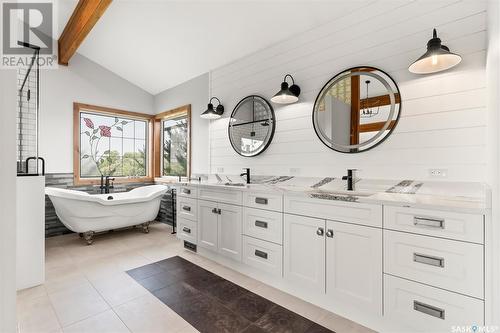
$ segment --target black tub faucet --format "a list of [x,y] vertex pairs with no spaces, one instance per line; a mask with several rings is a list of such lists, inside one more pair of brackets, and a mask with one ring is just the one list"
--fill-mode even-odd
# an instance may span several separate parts
[[[110,176],[106,176],[105,187],[105,193],[107,194],[111,192],[109,190],[114,188],[113,182],[115,181],[115,178],[110,178]],[[111,180],[111,185],[110,183]]]
[[354,191],[354,183],[355,185],[354,172],[357,170],[355,169],[348,169],[347,172],[347,176],[343,176],[342,179],[343,180],[347,180],[347,190],[350,191]]
[[[102,194],[106,194],[110,193],[110,189],[113,189],[114,187],[113,183],[112,182],[116,179],[109,176],[105,176],[101,175],[101,179],[100,192]],[[110,183],[111,180],[111,185]]]
[[105,176],[101,175],[100,188],[100,193],[103,194],[104,194],[105,185],[104,184],[104,177]]
[[245,172],[239,175],[242,176],[246,176],[246,183],[249,184],[250,184],[250,168],[244,168]]

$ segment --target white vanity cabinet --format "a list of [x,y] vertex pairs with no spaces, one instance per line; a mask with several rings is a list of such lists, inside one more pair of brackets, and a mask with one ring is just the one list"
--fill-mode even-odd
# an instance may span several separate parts
[[285,221],[284,276],[286,280],[301,289],[308,290],[316,294],[325,294],[336,302],[343,302],[373,313],[382,314],[382,230],[377,228],[295,215],[285,214]]
[[486,214],[462,212],[451,209],[417,208],[366,200],[349,201],[315,198],[303,193],[282,193],[265,187],[240,189],[220,186],[180,186],[177,204],[178,237],[196,245],[200,254],[324,308],[381,331],[414,332],[449,331],[453,325],[484,325],[488,323],[486,316],[488,287],[486,281],[488,258],[485,251]]
[[241,261],[242,246],[241,243],[242,207],[233,205],[203,200],[198,200],[199,221],[198,222],[198,246],[216,252],[221,255],[237,261]]
[[243,202],[244,206],[258,209],[275,211],[282,212],[283,206],[283,195],[280,193],[273,193],[257,191],[253,191],[251,192],[245,192],[243,196]]
[[218,204],[210,201],[200,200],[199,199],[198,204],[199,219],[198,226],[198,246],[214,251],[218,251],[218,230],[219,218],[217,205]]
[[242,207],[233,205],[219,203],[218,206],[219,213],[218,230],[218,248],[221,255],[225,256],[237,261],[241,261],[242,251]]
[[384,206],[384,316],[390,321],[404,327],[409,331],[428,332],[430,327],[438,331],[449,331],[452,326],[465,326],[476,325],[481,326],[485,324],[485,294],[484,215],[405,207]]
[[281,245],[283,244],[283,214],[279,212],[270,211],[259,209],[244,207],[243,228],[243,233],[248,236]]
[[197,244],[198,220],[198,202],[197,198],[198,190],[195,186],[181,185],[176,188],[176,215],[177,233],[177,237],[192,244]]
[[194,186],[190,185],[179,185],[177,189],[177,196],[190,198],[195,199],[198,197],[198,188]]
[[186,219],[193,221],[197,221],[197,200],[192,198],[181,196],[180,195],[177,199],[177,208],[178,206],[177,215],[178,217]]
[[284,278],[298,287],[322,295],[325,291],[325,235],[325,220],[288,214],[285,214],[284,221]]
[[382,311],[382,233],[382,229],[334,221],[326,221],[326,292],[328,297],[340,303],[352,304],[360,310],[381,315]]

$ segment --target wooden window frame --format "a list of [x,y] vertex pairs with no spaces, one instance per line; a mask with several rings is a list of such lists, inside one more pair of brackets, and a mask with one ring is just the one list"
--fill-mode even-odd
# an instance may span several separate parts
[[96,178],[80,178],[80,125],[80,112],[87,112],[105,115],[123,116],[129,118],[147,121],[148,130],[147,141],[147,176],[143,177],[138,177],[116,176],[114,183],[121,183],[150,182],[154,181],[153,170],[153,155],[154,151],[153,147],[154,143],[154,120],[155,116],[149,114],[134,112],[82,103],[74,103],[73,104],[73,179],[74,185],[96,185],[100,184],[100,177]]
[[188,180],[191,176],[191,128],[191,123],[192,119],[191,110],[191,105],[187,104],[158,114],[154,116],[154,123],[153,127],[154,137],[154,145],[153,149],[154,155],[153,167],[154,171],[153,173],[154,177],[170,179],[171,178],[176,178],[176,176],[163,176],[162,171],[162,154],[163,150],[162,133],[162,121],[171,118],[184,114],[187,114],[188,126],[187,131],[187,138],[188,142],[187,149],[187,156],[188,160],[187,165],[187,174]]

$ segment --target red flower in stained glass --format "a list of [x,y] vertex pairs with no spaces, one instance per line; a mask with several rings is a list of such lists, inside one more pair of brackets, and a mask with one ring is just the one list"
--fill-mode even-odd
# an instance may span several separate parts
[[87,118],[83,118],[87,127],[93,129],[94,129],[94,125],[91,119]]
[[111,137],[111,127],[102,125],[100,126],[99,127],[100,131],[100,135],[104,137]]

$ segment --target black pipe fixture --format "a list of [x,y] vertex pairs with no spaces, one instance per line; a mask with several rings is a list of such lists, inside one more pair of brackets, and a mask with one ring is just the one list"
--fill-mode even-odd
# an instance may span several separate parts
[[[298,101],[298,97],[300,94],[300,87],[294,83],[294,79],[290,74],[286,74],[281,84],[281,88],[279,92],[274,95],[271,99],[272,103],[283,104],[289,104],[294,103]],[[288,76],[292,80],[292,84],[293,85],[289,86],[286,80]]]
[[[212,97],[209,102],[207,108],[200,116],[201,118],[208,119],[220,119],[224,111],[224,108],[220,101],[217,97]],[[218,104],[216,108],[214,110],[214,104],[213,106],[212,102],[213,99],[217,100]]]
[[419,58],[408,67],[409,71],[416,74],[428,74],[443,71],[458,65],[462,59],[460,55],[452,53],[447,46],[441,44],[441,39],[437,37],[437,32],[435,28],[433,31],[433,38],[428,41],[427,46],[427,51]]

